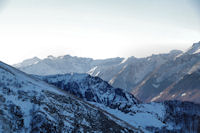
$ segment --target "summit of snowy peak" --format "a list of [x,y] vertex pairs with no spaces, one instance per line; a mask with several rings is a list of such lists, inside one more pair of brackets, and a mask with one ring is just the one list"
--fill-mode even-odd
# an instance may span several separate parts
[[194,47],[198,46],[199,48],[200,44],[200,40],[199,42],[193,44],[192,47]]
[[176,50],[172,50],[168,53],[173,54],[174,54],[178,55],[184,52],[180,50],[178,50],[174,49]]
[[35,56],[35,57],[32,58],[32,60],[41,60],[39,58]]
[[15,67],[19,68],[20,67],[24,67],[29,66],[33,64],[36,64],[40,61],[42,60],[37,57],[32,57],[34,58],[27,59],[20,63],[12,65]]
[[188,50],[187,49],[185,53],[188,54],[195,54],[200,53],[200,41],[196,43],[194,43]]
[[66,59],[73,58],[71,55],[67,54],[68,55],[64,55],[63,58]]
[[133,56],[125,58],[121,61],[120,65],[121,64],[128,63],[136,60],[137,58]]
[[52,60],[56,58],[57,57],[52,56],[54,55],[50,55],[46,57],[48,58],[46,59],[51,59]]

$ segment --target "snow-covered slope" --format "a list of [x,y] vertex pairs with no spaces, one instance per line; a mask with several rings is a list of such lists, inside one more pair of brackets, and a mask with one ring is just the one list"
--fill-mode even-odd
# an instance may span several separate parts
[[142,129],[145,133],[150,133],[148,132],[156,133],[154,132],[161,133],[199,133],[200,131],[200,105],[188,102],[172,101],[166,101],[162,103],[154,103],[154,102],[146,104],[140,104],[136,106],[132,107],[130,112],[126,114],[117,110],[111,109],[107,107],[98,104],[96,105],[123,120],[126,121],[135,127]]
[[162,103],[151,103],[145,104],[139,103],[135,97],[128,93],[123,90],[114,88],[109,85],[104,81],[97,77],[93,77],[89,75],[85,74],[67,74],[63,75],[55,75],[42,77],[40,76],[35,76],[51,84],[63,89],[72,94],[100,108],[122,120],[125,121],[136,128],[138,128],[145,132],[194,132],[196,133],[200,131],[200,125],[199,127],[200,119],[200,105],[196,105],[191,103],[184,103],[175,101],[171,101]]
[[29,76],[24,73],[17,70],[1,62],[0,63],[0,132],[5,133],[15,133],[32,132],[39,133],[37,132],[49,133],[84,132],[117,132],[141,132],[141,130],[137,129],[123,121],[106,112],[71,95],[44,82]]

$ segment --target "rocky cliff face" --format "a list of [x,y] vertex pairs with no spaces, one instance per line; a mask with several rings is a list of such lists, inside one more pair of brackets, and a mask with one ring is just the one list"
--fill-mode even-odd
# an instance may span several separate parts
[[133,95],[120,88],[114,88],[105,81],[104,81],[98,77],[93,77],[87,74],[80,74],[74,73],[74,74],[54,75],[41,77],[43,76],[36,76],[39,78],[45,81],[50,84],[55,85],[55,86],[64,90],[78,97],[87,101],[99,103],[112,108],[114,109],[118,109],[124,112],[127,112],[133,105],[141,103],[133,96]]

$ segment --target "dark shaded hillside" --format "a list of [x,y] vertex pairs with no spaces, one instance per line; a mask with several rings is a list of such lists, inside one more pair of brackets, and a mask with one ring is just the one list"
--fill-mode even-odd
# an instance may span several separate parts
[[104,81],[98,77],[93,77],[87,74],[78,74],[76,73],[72,74],[57,75],[47,76],[35,76],[47,82],[72,94],[78,97],[87,101],[100,103],[110,107],[114,109],[118,109],[124,112],[128,112],[130,108],[136,104],[137,104],[141,103],[131,94],[122,89],[118,88],[114,88],[105,81]]
[[156,100],[163,100],[161,99],[171,100],[175,99],[183,101],[189,101],[197,103],[200,103],[200,70],[198,70],[190,74],[186,75],[179,81],[175,84],[169,89],[164,91],[164,93]]

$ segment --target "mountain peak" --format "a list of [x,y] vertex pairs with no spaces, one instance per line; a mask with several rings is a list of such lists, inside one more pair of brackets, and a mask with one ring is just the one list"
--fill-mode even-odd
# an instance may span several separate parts
[[200,53],[200,41],[198,42],[193,44],[192,47],[191,47],[184,53],[191,54],[195,54]]
[[40,61],[42,60],[37,57],[32,57],[34,58],[27,59],[22,62],[23,63],[14,64],[13,66],[18,68],[21,67],[25,67],[29,66],[33,64],[36,64]]
[[173,54],[177,54],[178,55],[182,53],[184,51],[178,50],[172,50],[168,53]]
[[51,60],[55,59],[55,57],[51,55],[47,56],[47,59],[51,59]]
[[198,42],[193,44],[192,47],[200,46],[200,41]]

